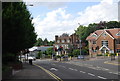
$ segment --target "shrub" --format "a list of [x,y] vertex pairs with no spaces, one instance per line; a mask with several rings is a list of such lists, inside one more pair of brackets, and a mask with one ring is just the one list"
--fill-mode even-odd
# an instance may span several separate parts
[[101,54],[97,54],[97,56],[104,56]]

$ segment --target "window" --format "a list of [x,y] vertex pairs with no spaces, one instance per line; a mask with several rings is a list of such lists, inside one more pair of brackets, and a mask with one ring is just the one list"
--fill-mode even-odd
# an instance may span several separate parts
[[57,40],[57,43],[60,43],[60,40]]
[[66,40],[62,40],[62,43],[66,42],[64,41]]
[[116,44],[120,44],[120,39],[116,39]]
[[93,52],[97,52],[98,51],[94,49]]
[[120,36],[120,31],[115,35]]
[[67,40],[67,43],[70,43],[70,40]]
[[107,40],[103,40],[102,43],[102,47],[104,45],[108,47],[108,41]]
[[102,36],[106,36],[108,34],[104,33],[103,32]]
[[96,44],[96,41],[93,41],[93,44]]
[[120,49],[116,49],[118,50],[115,52],[120,53]]
[[98,36],[94,33],[93,35],[92,33],[92,37],[96,37]]

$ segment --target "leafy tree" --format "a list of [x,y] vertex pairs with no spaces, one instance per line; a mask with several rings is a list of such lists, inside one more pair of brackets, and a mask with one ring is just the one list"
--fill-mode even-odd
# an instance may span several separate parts
[[37,58],[41,58],[42,54],[42,52],[40,50],[37,56]]
[[52,46],[53,46],[53,45],[55,41],[48,41],[46,37],[45,40],[42,40],[42,38],[38,38],[36,44],[35,42],[35,46],[47,45]]
[[51,46],[53,46],[54,42],[55,41],[51,41],[49,42],[48,40],[48,45]]
[[75,56],[81,55],[80,54],[80,50],[78,49],[74,49],[76,50],[73,50],[72,54]]
[[80,25],[77,29],[76,31],[75,29],[75,33],[81,38],[82,42],[85,41],[83,42],[87,43],[86,39],[90,34],[91,33],[92,33],[97,30],[101,29],[105,29],[108,28],[106,29],[115,28],[120,28],[120,22],[116,21],[111,21],[107,22],[105,21],[101,21],[98,23],[94,23],[90,24],[87,26]]
[[48,45],[48,41],[46,37],[43,42],[44,45]]
[[46,52],[47,52],[47,55],[52,55],[53,51],[54,51],[53,48],[48,48]]
[[35,46],[39,46],[43,45],[43,40],[40,38],[39,37],[35,45]]
[[[2,50],[3,54],[3,57],[7,56],[7,53],[15,54],[15,57],[18,55],[16,54],[22,50],[24,50],[32,47],[36,41],[36,38],[37,36],[34,30],[33,24],[32,23],[32,19],[31,15],[26,7],[25,3],[21,2],[3,2],[2,5],[2,24],[3,28],[2,31],[3,31],[2,33],[3,37],[2,35],[3,46],[2,44],[3,52]],[[5,59],[7,59],[6,57]]]

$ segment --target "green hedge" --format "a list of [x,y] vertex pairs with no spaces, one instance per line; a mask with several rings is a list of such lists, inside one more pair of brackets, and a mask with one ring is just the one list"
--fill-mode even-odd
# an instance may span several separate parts
[[101,54],[97,54],[97,56],[104,56]]

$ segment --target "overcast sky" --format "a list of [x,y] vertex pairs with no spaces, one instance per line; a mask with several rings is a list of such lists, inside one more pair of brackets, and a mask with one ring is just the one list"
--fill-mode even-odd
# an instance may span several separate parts
[[25,1],[27,5],[32,4],[35,6],[28,6],[28,8],[33,18],[34,28],[35,26],[35,32],[37,32],[38,37],[39,39],[39,37],[43,39],[47,38],[50,41],[55,40],[55,35],[61,35],[62,33],[66,33],[70,34],[74,33],[74,29],[75,31],[79,25],[77,24],[80,23],[82,25],[87,25],[91,23],[97,23],[101,21],[117,21],[118,19],[118,3],[113,1],[114,0],[103,0],[96,2],[95,1],[91,2],[57,2],[28,2],[24,0]]

